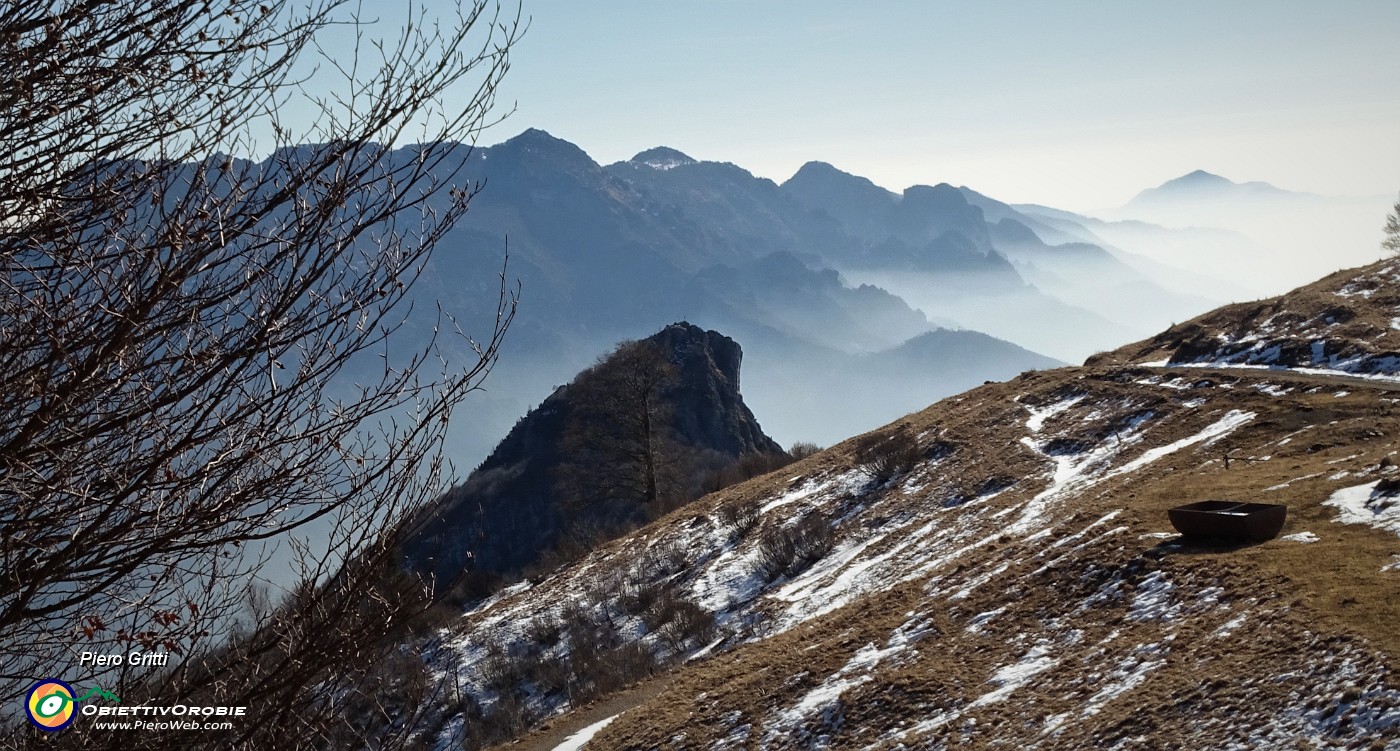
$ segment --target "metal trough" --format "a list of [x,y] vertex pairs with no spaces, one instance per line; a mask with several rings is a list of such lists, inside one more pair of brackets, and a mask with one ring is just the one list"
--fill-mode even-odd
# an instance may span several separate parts
[[1209,500],[1183,505],[1169,509],[1168,516],[1173,526],[1183,535],[1187,537],[1238,539],[1260,542],[1274,538],[1283,527],[1286,517],[1286,506],[1280,504],[1248,503],[1232,501]]

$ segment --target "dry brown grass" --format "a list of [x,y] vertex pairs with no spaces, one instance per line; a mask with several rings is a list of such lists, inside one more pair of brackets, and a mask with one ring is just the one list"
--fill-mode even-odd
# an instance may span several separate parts
[[[1400,538],[1368,527],[1336,524],[1334,510],[1320,505],[1335,489],[1366,482],[1373,474],[1328,480],[1339,471],[1374,473],[1400,431],[1382,390],[1355,390],[1345,398],[1303,382],[1287,397],[1266,396],[1250,386],[1278,375],[1245,372],[1183,394],[1133,383],[1137,376],[1111,370],[1064,369],[983,387],[900,421],[910,431],[950,443],[953,451],[931,471],[921,496],[899,499],[885,514],[998,477],[1024,478],[990,503],[1009,508],[1043,488],[1043,459],[1022,444],[1027,403],[1050,403],[1070,392],[1087,392],[1096,403],[1118,405],[1096,421],[1099,427],[1147,408],[1159,412],[1172,432],[1154,434],[1149,445],[1160,445],[1201,430],[1227,408],[1257,412],[1255,420],[1212,448],[1179,452],[1124,478],[1096,486],[1065,504],[1058,519],[1066,529],[1080,528],[1116,508],[1128,530],[1079,553],[1043,574],[1033,576],[1038,548],[1008,537],[975,549],[943,571],[933,596],[925,581],[906,582],[766,641],[750,644],[679,671],[673,687],[608,727],[594,740],[597,748],[697,747],[727,735],[738,725],[754,724],[748,747],[756,747],[760,725],[837,671],[865,644],[883,645],[912,612],[926,612],[936,632],[920,641],[917,660],[878,668],[872,680],[842,693],[840,727],[810,727],[838,748],[874,743],[870,730],[908,726],[989,691],[988,676],[1027,651],[1017,637],[1042,631],[1108,577],[1119,576],[1128,591],[1149,572],[1161,570],[1184,592],[1219,588],[1222,600],[1248,609],[1247,645],[1208,637],[1221,617],[1185,618],[1175,638],[1182,647],[1126,701],[1111,703],[1055,742],[1057,748],[1093,747],[1144,734],[1162,747],[1191,743],[1193,722],[1226,733],[1221,718],[1297,700],[1295,683],[1270,684],[1250,678],[1298,661],[1311,649],[1356,649],[1387,662],[1400,652],[1400,599],[1394,596],[1397,575],[1379,572],[1400,550]],[[1244,498],[1286,503],[1291,513],[1283,534],[1310,530],[1322,539],[1309,545],[1277,540],[1260,545],[1225,547],[1171,545],[1145,534],[1170,531],[1166,508],[1202,498]],[[1077,711],[1093,692],[1091,684],[1056,694],[1024,689],[1013,701],[994,703],[969,714],[982,728],[996,727],[1003,742],[1036,737],[1027,724],[1052,713]],[[1128,624],[1120,604],[1073,619],[1082,642],[1064,649],[1062,662],[1090,674],[1117,658],[1088,648],[1116,631],[1118,642],[1147,643],[1162,637],[1152,624]],[[858,441],[848,441],[786,472],[732,489],[734,496],[773,497],[808,474],[850,462]],[[1007,571],[962,601],[941,594],[1004,562]],[[990,737],[949,727],[942,738],[961,747],[981,748]],[[1084,414],[1068,414],[1048,422],[1046,432],[1077,431]],[[1002,607],[1008,609],[975,635],[965,629],[972,616]],[[800,748],[811,739],[775,740],[775,747]],[[1266,722],[1268,712],[1243,715],[1238,723]],[[1316,472],[1320,475],[1273,491],[1266,489]],[[1208,403],[1191,409],[1182,402],[1199,396]]]
[[1260,334],[1271,341],[1294,342],[1303,353],[1314,340],[1326,339],[1330,350],[1353,354],[1400,353],[1400,332],[1390,325],[1395,311],[1400,310],[1400,288],[1391,277],[1398,262],[1387,259],[1358,269],[1344,270],[1275,298],[1225,306],[1173,327],[1152,338],[1091,358],[1089,365],[1106,365],[1153,361],[1172,356],[1185,346],[1186,351],[1226,337],[1237,339],[1248,333]]
[[[1375,739],[1350,731],[1358,695],[1380,691],[1381,710],[1400,690],[1394,667],[1400,654],[1400,572],[1381,571],[1400,554],[1400,537],[1368,526],[1338,524],[1323,501],[1340,488],[1400,474],[1382,467],[1400,433],[1399,395],[1378,384],[1257,371],[1148,370],[1123,364],[1165,358],[1189,343],[1244,336],[1272,319],[1277,335],[1303,344],[1324,329],[1334,346],[1373,354],[1400,351],[1400,336],[1388,318],[1400,303],[1388,264],[1357,271],[1343,272],[1277,299],[1228,307],[1173,328],[1157,338],[1094,358],[1090,367],[1025,374],[1010,382],[983,386],[769,474],[710,495],[589,557],[594,564],[639,558],[651,541],[710,523],[734,546],[778,521],[746,513],[814,478],[831,477],[860,465],[867,448],[907,434],[929,453],[925,463],[830,503],[837,544],[932,514],[975,515],[974,530],[919,543],[957,552],[921,574],[765,639],[765,626],[781,616],[783,603],[760,598],[758,625],[724,642],[728,649],[672,670],[670,686],[611,708],[635,707],[595,737],[591,747],[613,749],[696,748],[730,737],[734,748],[1097,747],[1158,748],[1215,747],[1268,736],[1282,708],[1304,712],[1342,748],[1371,748]],[[1214,445],[1195,444],[1127,474],[1095,483],[1054,502],[1038,535],[1002,532],[1047,484],[1047,452],[1081,452],[1128,439],[1116,466],[1146,449],[1197,434],[1229,410],[1253,411],[1255,418]],[[1320,539],[1311,545],[1280,539],[1257,545],[1190,544],[1169,537],[1168,507],[1211,497],[1284,503],[1290,508],[1284,535],[1308,530]],[[764,725],[842,672],[862,650],[883,648],[897,630],[918,622],[927,630],[908,650],[861,669],[829,705],[786,734],[764,739]],[[1041,639],[1055,664],[1000,702],[972,703],[996,687],[997,670],[1027,658]],[[1173,619],[1134,619],[1132,604],[1162,580],[1170,582]],[[1155,660],[1121,700],[1093,703],[1116,669]],[[1038,436],[1027,436],[1028,408],[1054,404],[1082,394],[1083,404],[1049,419]],[[922,738],[898,733],[947,712],[958,718]],[[865,551],[877,557],[902,541],[888,534]],[[1133,421],[1151,413],[1141,445],[1131,441]],[[1282,397],[1255,387],[1264,382],[1292,389]],[[1061,713],[1067,719],[1057,732],[1044,721]],[[548,581],[530,597],[551,598]],[[569,576],[555,576],[554,587],[573,586]],[[744,741],[733,734],[747,724],[752,731]],[[1343,287],[1369,295],[1338,296]],[[817,512],[794,506],[783,515]]]

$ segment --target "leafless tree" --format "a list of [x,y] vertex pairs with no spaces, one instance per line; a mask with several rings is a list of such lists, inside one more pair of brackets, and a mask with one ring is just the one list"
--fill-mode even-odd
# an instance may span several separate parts
[[562,440],[569,460],[561,467],[558,485],[568,506],[620,501],[632,508],[650,506],[668,494],[679,493],[686,477],[680,466],[683,452],[674,435],[673,406],[665,393],[679,382],[679,371],[659,345],[649,341],[624,340],[588,370],[581,373],[570,387],[574,406]]
[[[478,190],[459,173],[471,142],[488,121],[521,17],[483,0],[469,2],[444,21],[414,7],[384,5],[401,20],[367,19],[343,0],[314,0],[302,7],[275,0],[53,0],[0,6],[0,434],[0,703],[14,708],[34,679],[51,676],[94,682],[131,697],[248,706],[257,719],[199,743],[333,748],[364,728],[345,724],[335,704],[357,693],[372,700],[373,667],[411,608],[418,584],[398,574],[392,525],[433,498],[442,486],[441,439],[452,410],[489,372],[516,300],[503,272],[494,323],[473,342],[407,327],[415,278]],[[126,653],[134,649],[170,653],[166,669],[77,667],[79,652]],[[67,733],[73,745],[130,747],[192,742],[177,733]],[[381,706],[382,728],[402,730],[407,708]],[[302,581],[289,595],[258,588],[266,579]],[[292,550],[271,577],[269,540]],[[21,746],[41,735],[25,728],[8,740]],[[437,313],[440,328],[456,333],[450,315]]]
[[1387,251],[1393,254],[1400,253],[1400,201],[1397,201],[1392,211],[1387,217],[1387,221],[1384,227],[1385,238],[1382,242],[1382,248]]

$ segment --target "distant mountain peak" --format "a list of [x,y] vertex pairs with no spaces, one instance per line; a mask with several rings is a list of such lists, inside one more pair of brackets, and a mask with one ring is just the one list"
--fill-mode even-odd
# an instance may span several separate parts
[[913,198],[917,200],[940,200],[947,201],[957,204],[964,204],[968,203],[960,190],[945,182],[932,186],[924,184],[911,185],[902,192],[905,199]]
[[868,178],[847,172],[827,162],[814,160],[804,163],[783,185],[784,187],[799,190],[817,185],[844,186],[870,194],[880,194],[886,198],[893,199],[894,195],[884,188],[878,186]]
[[805,173],[809,175],[816,174],[828,174],[839,173],[844,175],[848,175],[831,164],[823,161],[812,160],[807,162],[801,166],[791,179],[795,179],[797,175],[801,175]]
[[507,140],[505,143],[520,145],[528,145],[546,143],[568,143],[556,137],[544,130],[532,127],[525,130],[516,136]]
[[1198,169],[1187,174],[1163,183],[1159,188],[1182,187],[1195,187],[1236,185],[1233,181],[1221,176],[1202,170]]
[[1158,187],[1145,189],[1132,199],[1126,206],[1137,208],[1171,202],[1235,199],[1269,199],[1295,196],[1300,195],[1276,187],[1268,183],[1256,181],[1238,183],[1221,176],[1199,169],[1165,182]]
[[635,164],[642,165],[662,170],[668,170],[678,166],[697,163],[695,159],[675,149],[663,146],[644,150],[633,157],[629,161]]
[[580,147],[566,140],[557,137],[541,129],[530,128],[492,148],[503,148],[505,151],[563,157],[573,160],[583,159],[591,163],[592,161]]

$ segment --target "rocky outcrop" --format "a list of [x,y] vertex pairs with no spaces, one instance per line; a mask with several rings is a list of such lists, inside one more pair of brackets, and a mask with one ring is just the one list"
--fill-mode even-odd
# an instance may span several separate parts
[[779,453],[782,448],[763,432],[757,420],[743,401],[740,391],[740,371],[743,351],[737,342],[715,331],[705,331],[696,326],[683,322],[670,325],[649,339],[671,354],[679,373],[679,386],[670,394],[675,404],[675,427],[685,443],[716,450],[734,458],[748,453]]
[[[595,472],[560,475],[565,468],[610,455],[568,437],[579,421],[594,420],[596,403],[613,396],[596,391],[612,369],[624,367],[617,356],[602,360],[568,385],[560,387],[519,422],[466,481],[446,494],[417,520],[404,547],[408,566],[443,583],[454,581],[465,571],[495,575],[524,570],[566,539],[590,536],[645,518],[650,509],[616,491]],[[739,391],[742,351],[739,344],[723,335],[681,321],[640,342],[670,362],[669,380],[660,393],[667,418],[664,437],[674,449],[665,456],[673,477],[680,474],[681,493],[697,494],[700,475],[751,454],[782,454],[782,448],[764,433]],[[592,441],[618,440],[601,429]]]

